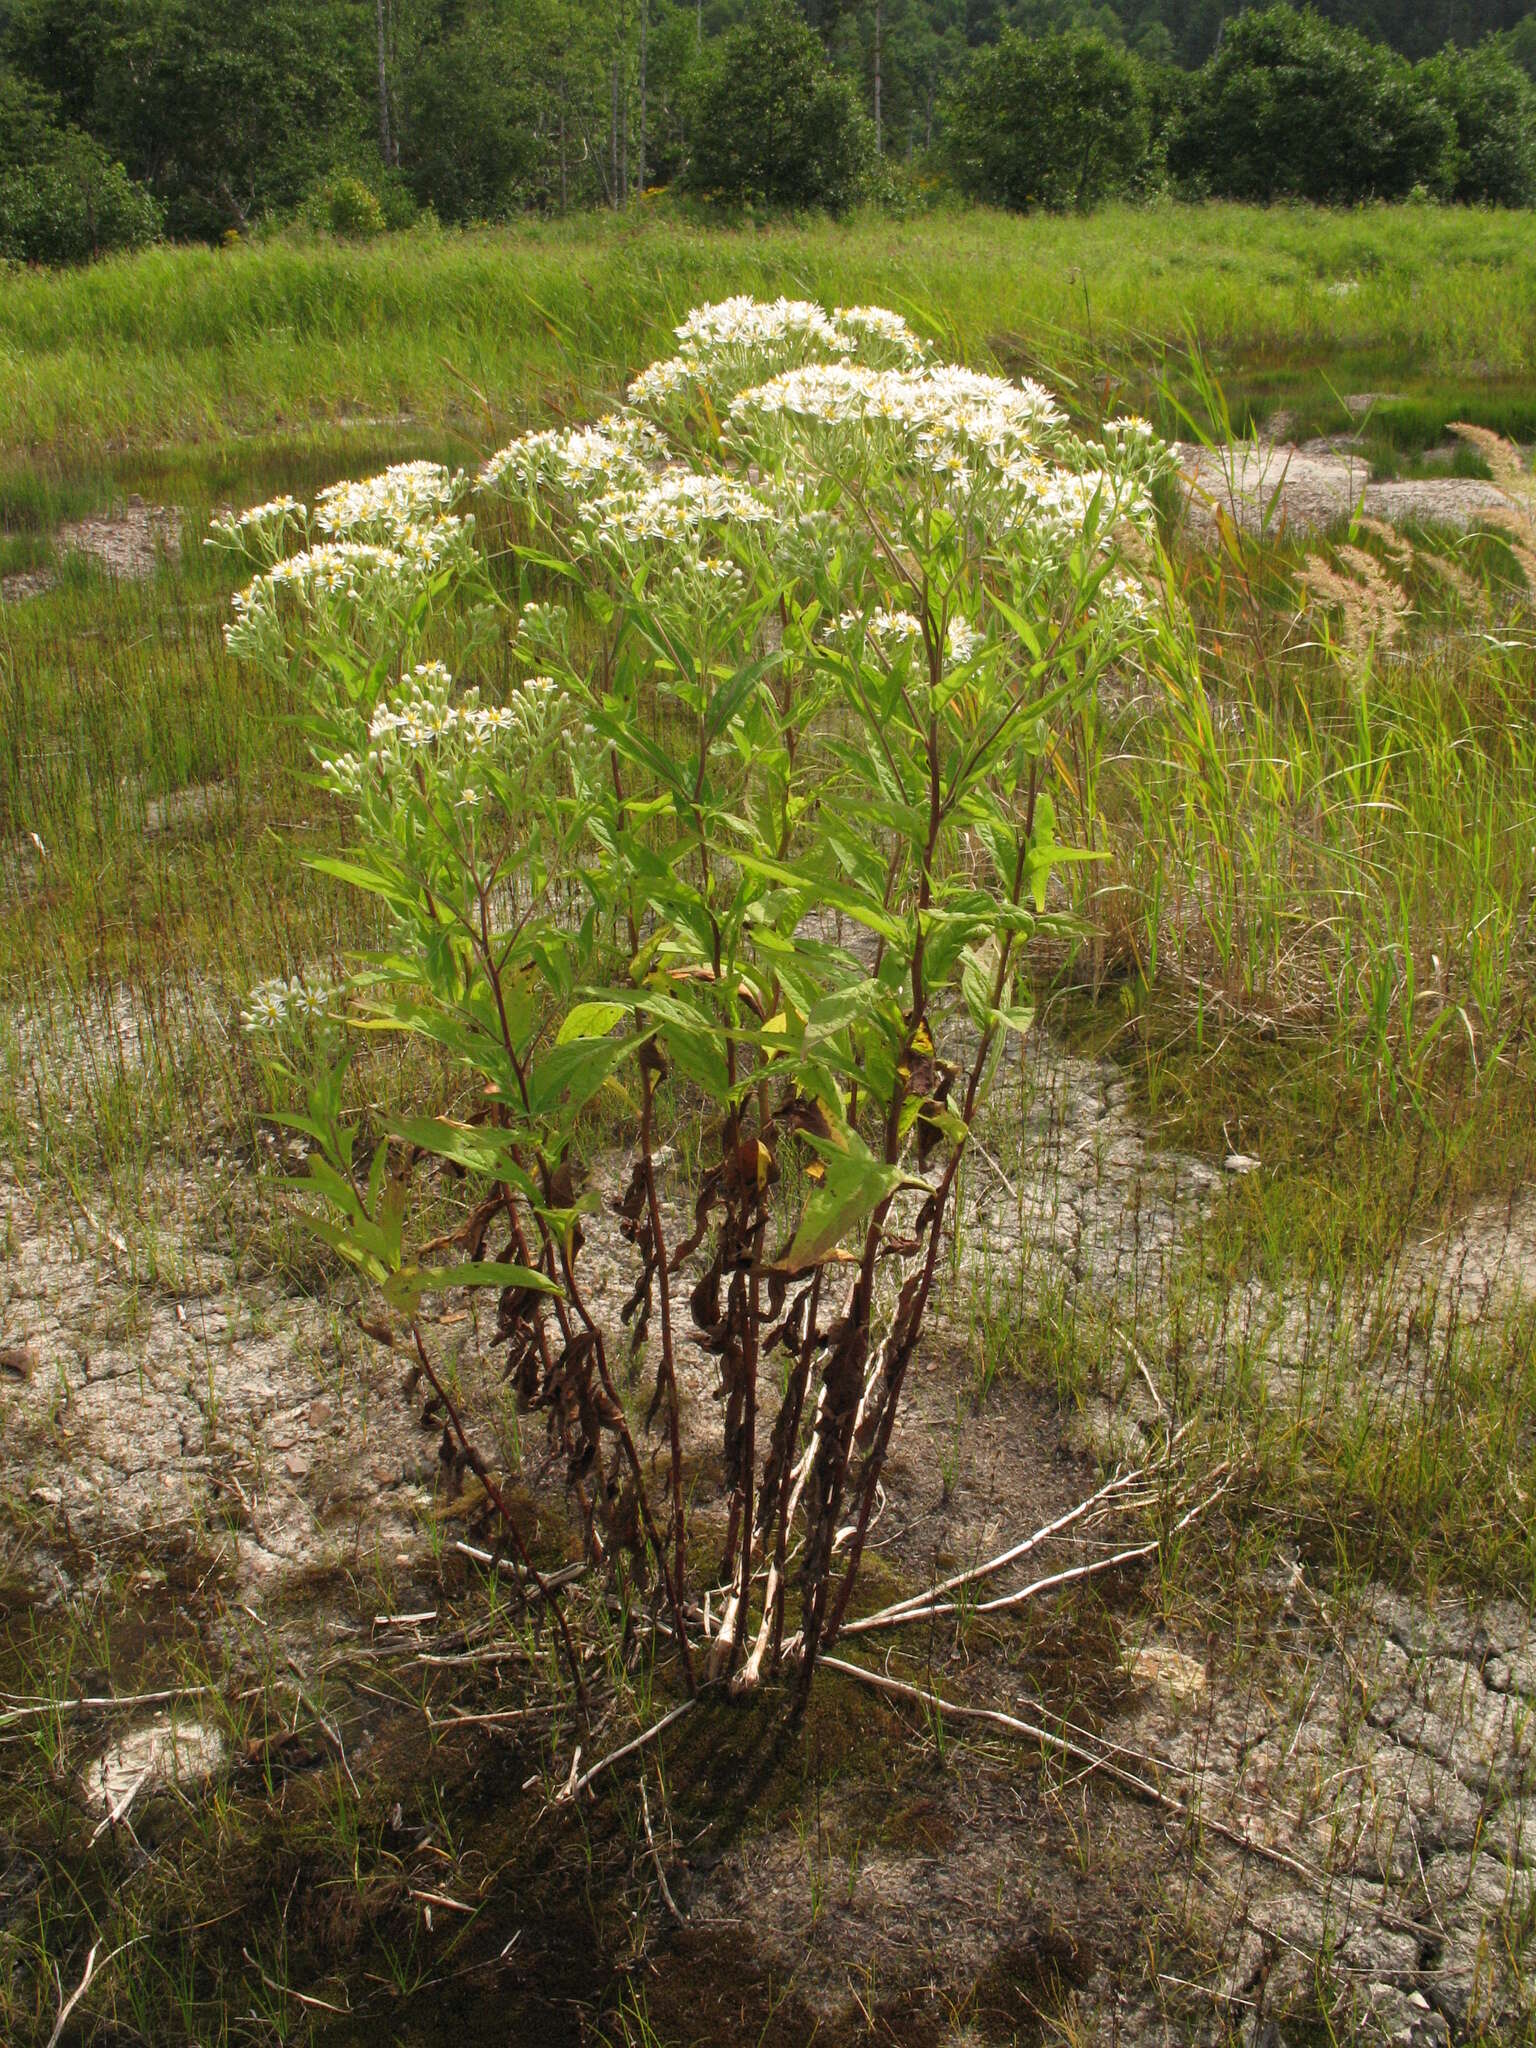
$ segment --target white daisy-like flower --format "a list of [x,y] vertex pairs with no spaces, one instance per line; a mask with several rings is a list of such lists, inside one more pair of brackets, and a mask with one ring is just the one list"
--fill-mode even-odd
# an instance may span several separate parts
[[950,620],[946,636],[946,652],[951,662],[957,666],[962,666],[971,660],[984,640],[984,635],[963,617],[957,616]]
[[308,980],[292,977],[287,985],[286,998],[287,1014],[301,1021],[315,1021],[331,1014],[339,992],[331,983],[320,979]]
[[267,1034],[280,1028],[286,1019],[288,1007],[288,987],[282,980],[270,980],[253,987],[247,998],[247,1007],[241,1012],[241,1021],[246,1032],[251,1035]]

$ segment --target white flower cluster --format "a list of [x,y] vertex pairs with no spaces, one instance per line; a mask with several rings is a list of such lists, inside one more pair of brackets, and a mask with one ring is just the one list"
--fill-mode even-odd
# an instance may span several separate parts
[[792,478],[798,466],[784,438],[833,429],[841,448],[862,449],[869,461],[892,460],[911,475],[934,477],[946,498],[997,540],[1024,529],[1055,556],[1078,536],[1093,515],[1101,546],[1117,520],[1146,524],[1153,512],[1146,486],[1151,463],[1139,451],[1161,445],[1127,432],[1109,450],[1092,450],[1070,433],[1061,410],[1043,388],[1028,381],[1017,384],[957,366],[939,365],[913,370],[881,370],[845,362],[792,368],[740,394],[728,412],[732,438],[742,450]]
[[1138,625],[1148,621],[1151,611],[1149,593],[1143,584],[1132,577],[1117,571],[1107,576],[1099,587],[1098,604],[1100,612],[1110,608],[1124,624]]
[[750,487],[730,477],[689,471],[670,471],[635,487],[614,489],[579,507],[580,517],[598,543],[612,546],[658,542],[672,546],[693,547],[705,529],[711,526],[751,526],[764,524],[776,517],[773,508]]
[[695,309],[676,329],[679,353],[644,370],[630,385],[629,398],[637,405],[658,404],[700,385],[718,397],[790,364],[860,356],[884,365],[915,364],[923,358],[924,345],[897,313],[878,307],[839,308],[830,314],[814,302],[784,298],[767,303],[744,295]]
[[925,346],[912,332],[904,318],[887,308],[867,305],[838,309],[834,316],[837,326],[844,336],[865,336],[891,343],[907,360],[916,361],[926,353]]
[[738,395],[731,408],[732,421],[751,415],[788,414],[832,424],[893,425],[935,433],[977,446],[1000,460],[1064,422],[1062,413],[1044,388],[1027,380],[1019,385],[958,366],[940,365],[913,371],[873,369],[858,363],[804,365],[784,372]]
[[336,794],[357,802],[371,794],[390,804],[395,779],[402,771],[415,781],[425,771],[440,794],[445,792],[456,805],[477,806],[483,793],[464,779],[475,763],[487,763],[494,750],[513,750],[520,762],[531,761],[545,751],[563,721],[566,699],[556,683],[547,676],[534,676],[514,686],[505,704],[482,704],[477,689],[467,689],[457,703],[449,701],[454,679],[440,661],[417,665],[400,697],[376,706],[368,730],[370,747],[365,760],[353,752],[319,762],[327,786]]
[[335,985],[319,978],[306,980],[294,975],[285,981],[280,977],[259,983],[249,993],[246,1007],[241,1014],[242,1025],[248,1034],[257,1035],[275,1032],[286,1023],[302,1024],[316,1021],[333,1013],[341,992]]
[[650,423],[640,418],[609,413],[593,425],[571,430],[549,429],[520,436],[488,460],[480,472],[481,487],[499,490],[515,484],[529,490],[553,485],[571,492],[586,490],[596,484],[615,485],[635,482],[652,472],[667,457],[667,443]]
[[746,578],[737,565],[719,556],[687,554],[671,571],[672,579],[695,605],[724,604],[739,600],[746,592]]
[[448,516],[423,525],[409,524],[397,534],[394,546],[351,540],[322,542],[276,561],[231,598],[235,619],[225,630],[226,641],[233,653],[260,652],[277,629],[279,599],[285,592],[305,610],[327,601],[359,613],[385,611],[420,588],[421,583],[451,557],[467,551],[471,529],[468,521]]
[[846,634],[856,633],[861,627],[867,636],[883,648],[908,642],[918,642],[922,636],[922,625],[916,616],[907,611],[878,608],[867,616],[852,610],[843,612],[838,621],[841,631]]
[[271,548],[291,525],[296,530],[304,525],[308,517],[307,508],[299,499],[283,494],[238,515],[211,520],[206,546],[233,545],[248,549],[253,542],[264,548]]
[[[877,609],[866,615],[849,609],[838,618],[838,628],[845,635],[854,635],[860,631],[880,649],[887,652],[906,645],[916,645],[922,638],[921,621],[906,610]],[[985,633],[958,614],[948,624],[945,644],[947,659],[959,667],[970,660],[985,643]]]
[[419,694],[411,695],[398,709],[382,706],[375,711],[369,730],[370,739],[377,742],[393,741],[405,749],[424,749],[452,734],[460,737],[468,754],[480,754],[501,738],[517,735],[527,739],[543,729],[545,711],[552,701],[557,685],[548,677],[534,677],[517,686],[508,704],[482,706],[472,692],[460,705],[446,704],[437,698]]
[[1138,415],[1123,415],[1108,421],[1102,430],[1107,453],[1121,468],[1149,480],[1178,470],[1177,458],[1168,445],[1162,441],[1149,421]]
[[962,666],[973,658],[984,642],[985,635],[963,617],[957,616],[950,620],[946,636],[946,650],[949,660],[957,666]]
[[568,640],[569,617],[566,607],[548,602],[530,600],[523,605],[517,624],[517,634],[530,650],[564,655]]
[[363,480],[341,482],[322,491],[316,499],[315,518],[321,531],[335,538],[381,538],[396,542],[437,522],[460,496],[464,485],[464,475],[427,460],[396,465],[382,473]]

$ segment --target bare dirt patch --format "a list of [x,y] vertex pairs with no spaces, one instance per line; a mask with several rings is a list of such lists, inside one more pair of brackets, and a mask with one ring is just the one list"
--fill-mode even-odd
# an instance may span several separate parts
[[[687,1968],[651,1979],[650,2022],[720,2020],[709,2040],[726,2041],[722,1954],[751,1960],[729,1983],[744,2038],[854,2040],[874,2013],[890,2038],[939,2048],[1063,2035],[1128,2042],[1278,2040],[1324,2013],[1337,2038],[1427,2047],[1532,2024],[1528,1941],[1536,1918],[1536,1655],[1529,1611],[1515,1602],[1417,1601],[1367,1582],[1342,1602],[1311,1563],[1280,1548],[1261,1591],[1269,1620],[1257,1645],[1168,1626],[1149,1566],[1124,1568],[1009,1615],[850,1638],[845,1652],[944,1695],[1063,1725],[1167,1794],[1162,1807],[1032,1746],[968,1726],[963,1751],[918,1714],[883,1706],[880,1742],[849,1732],[827,1780],[700,1843],[679,1832],[655,1779],[657,1851],[683,1925],[655,1898],[652,1956],[672,1946]],[[335,1587],[424,1582],[444,1530],[436,1432],[401,1395],[399,1361],[358,1334],[347,1296],[304,1297],[248,1272],[197,1223],[207,1190],[156,1190],[144,1206],[168,1222],[152,1271],[109,1230],[46,1213],[12,1181],[0,1185],[0,1348],[28,1364],[0,1375],[8,1561],[42,1607],[89,1589],[146,1552],[194,1551],[228,1611],[247,1610],[300,1660],[339,1640]],[[910,1375],[871,1544],[872,1590],[912,1590],[990,1555],[1089,1494],[1106,1460],[1147,1450],[1162,1423],[1128,1333],[1156,1322],[1182,1261],[1239,1176],[1222,1162],[1160,1148],[1113,1064],[1070,1054],[1041,1035],[995,1097],[969,1179],[942,1324]],[[1040,1379],[980,1370],[976,1331],[989,1291],[1039,1317],[1077,1293],[1120,1308],[1127,1334],[1122,1393],[1065,1403]],[[1394,1284],[1410,1292],[1462,1275],[1469,1313],[1493,1317],[1529,1283],[1532,1218],[1520,1201],[1479,1210],[1405,1260]],[[154,1716],[91,1756],[87,1806],[133,1767],[180,1783],[180,1737]],[[717,1492],[714,1360],[680,1345],[690,1456],[706,1516]],[[431,1331],[483,1416],[497,1398],[487,1319],[462,1311]],[[607,1209],[593,1219],[584,1265],[595,1306],[627,1291],[630,1259]],[[561,1491],[532,1422],[496,1446],[534,1511]],[[1096,1528],[1042,1548],[1031,1574],[1090,1560],[1117,1532]],[[1282,1313],[1274,1338],[1277,1385],[1298,1356]],[[692,1736],[668,1744],[667,1782],[698,1753]],[[826,1674],[826,1727],[855,1688]],[[1201,1373],[1227,1369],[1215,1346],[1193,1360]],[[538,1906],[533,1901],[524,1969],[534,1969]],[[1375,1356],[1401,1356],[1404,1342],[1387,1332]]]
[[[61,525],[53,540],[58,556],[77,554],[91,559],[119,581],[142,581],[153,575],[164,560],[176,560],[180,555],[182,514],[176,507],[151,504],[132,493],[114,511]],[[15,602],[44,593],[57,580],[50,570],[29,570],[0,579],[0,602]]]
[[1357,453],[1336,446],[1260,440],[1216,449],[1178,443],[1189,522],[1197,534],[1209,535],[1223,512],[1246,532],[1312,533],[1359,513],[1396,526],[1419,522],[1464,530],[1508,502],[1495,484],[1483,480],[1450,477],[1405,481],[1371,481],[1369,465]]

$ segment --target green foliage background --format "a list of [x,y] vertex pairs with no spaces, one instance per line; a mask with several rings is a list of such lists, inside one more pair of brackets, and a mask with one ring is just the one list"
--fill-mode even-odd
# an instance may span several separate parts
[[950,189],[1010,206],[1079,207],[1165,189],[1246,199],[1307,198],[1343,203],[1415,193],[1456,202],[1526,205],[1536,198],[1536,20],[1526,0],[1449,0],[1431,12],[1402,0],[1324,0],[1319,11],[1243,10],[1220,0],[243,0],[0,0],[0,257],[65,262],[167,236],[212,242],[298,217],[336,234],[371,231],[373,208],[332,202],[340,179],[367,186],[387,227],[425,213],[448,225],[599,207],[623,212],[660,186],[726,203],[840,210],[864,196],[909,211]]

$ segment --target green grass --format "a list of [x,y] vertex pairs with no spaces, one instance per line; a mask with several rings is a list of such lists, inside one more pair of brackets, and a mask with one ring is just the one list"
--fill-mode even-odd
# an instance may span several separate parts
[[357,247],[282,239],[228,250],[168,248],[67,273],[8,278],[0,307],[0,445],[59,460],[366,418],[473,422],[476,434],[622,385],[692,303],[741,291],[893,303],[973,356],[988,347],[1059,363],[1061,336],[1091,337],[1096,345],[1181,344],[1192,329],[1244,396],[1293,392],[1299,380],[1323,398],[1330,376],[1340,393],[1427,379],[1504,391],[1536,362],[1535,257],[1525,216],[1404,208],[1337,212],[1172,206],[1108,209],[1086,220],[949,211],[901,222],[873,215],[851,223],[703,230],[659,214],[456,234],[408,234]]

